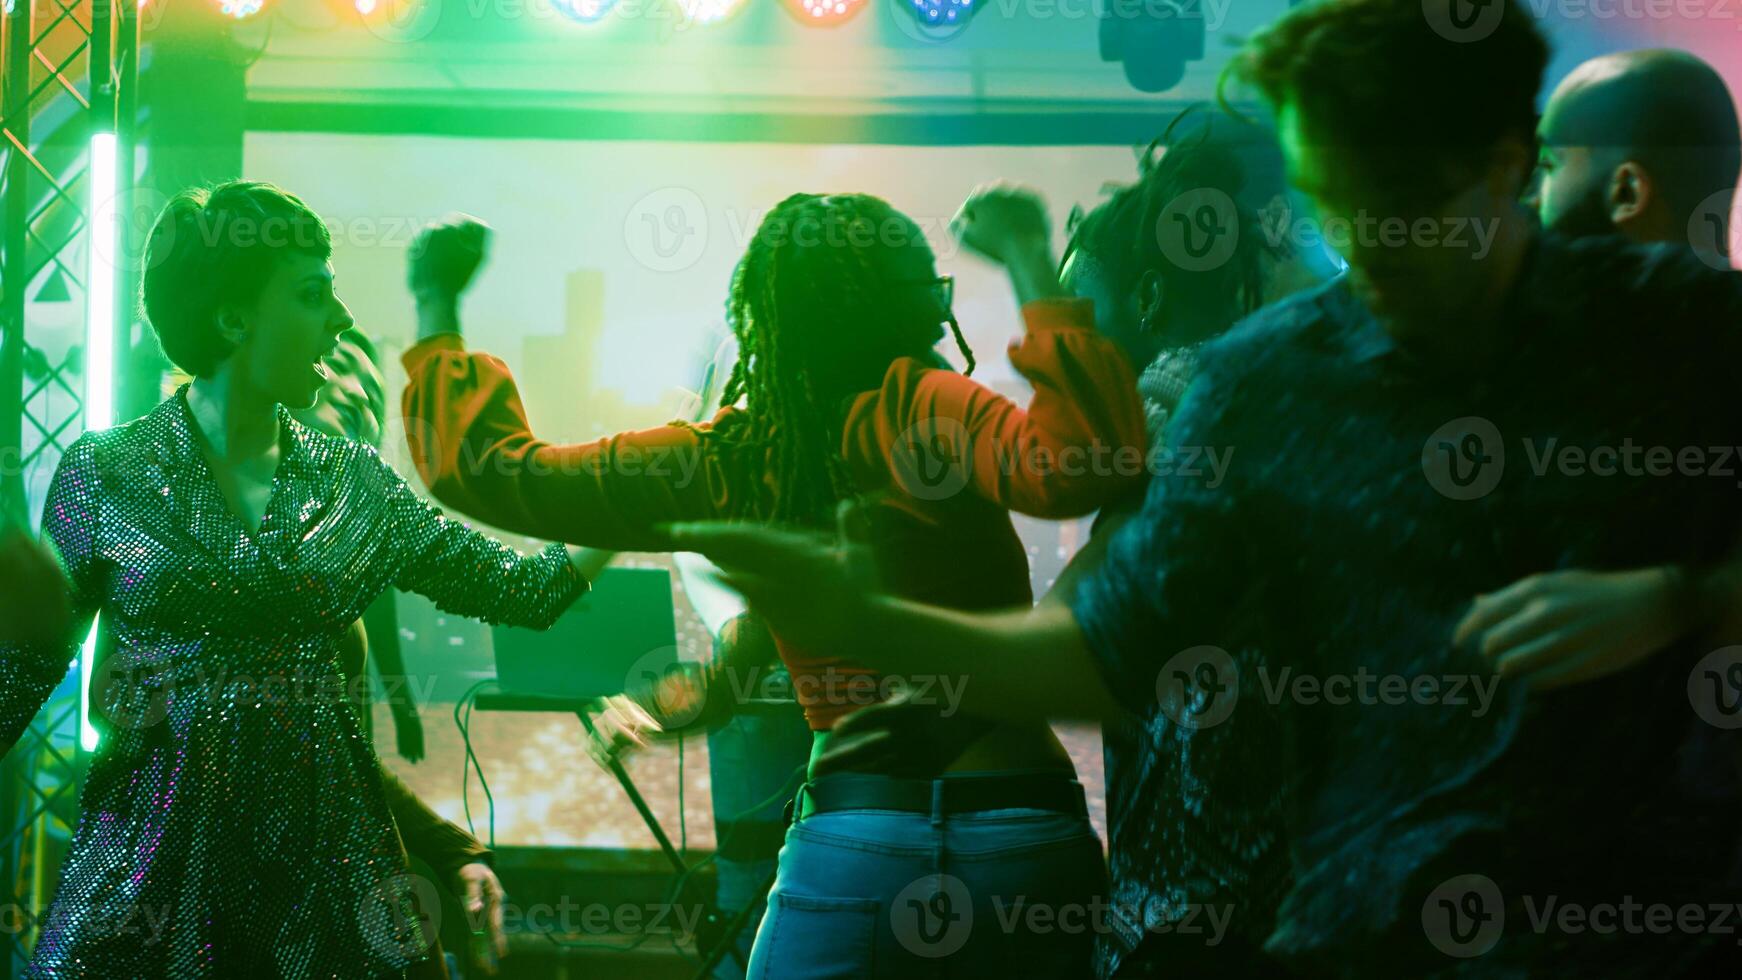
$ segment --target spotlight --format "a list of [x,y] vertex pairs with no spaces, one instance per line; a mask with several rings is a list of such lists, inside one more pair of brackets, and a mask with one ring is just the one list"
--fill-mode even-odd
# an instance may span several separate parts
[[921,28],[940,31],[961,30],[969,20],[986,0],[894,0],[905,7]]
[[1187,62],[1203,60],[1205,52],[1205,24],[1199,0],[1163,0],[1156,4],[1146,4],[1135,15],[1112,4],[1103,9],[1100,24],[1100,51],[1103,62],[1122,62],[1127,79],[1138,90],[1150,93],[1166,92],[1184,79]]
[[615,8],[617,0],[552,0],[553,6],[566,17],[579,23],[588,24],[595,23],[603,19]]
[[786,7],[792,15],[807,25],[823,27],[837,26],[855,17],[866,4],[866,0],[787,0]]
[[223,15],[238,20],[246,19],[260,13],[265,4],[265,0],[219,0],[219,10]]

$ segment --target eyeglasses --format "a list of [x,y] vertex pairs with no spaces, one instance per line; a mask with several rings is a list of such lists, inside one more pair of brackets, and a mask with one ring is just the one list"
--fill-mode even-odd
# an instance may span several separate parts
[[942,308],[947,309],[952,308],[954,285],[954,276],[945,275],[934,278],[924,279],[900,279],[891,281],[891,285],[912,285],[925,286],[932,289]]

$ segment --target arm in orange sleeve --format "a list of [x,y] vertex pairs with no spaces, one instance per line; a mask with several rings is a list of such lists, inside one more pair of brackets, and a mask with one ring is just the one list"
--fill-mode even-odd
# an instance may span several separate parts
[[620,434],[584,444],[552,445],[532,435],[516,383],[504,363],[491,355],[466,351],[459,336],[434,336],[410,348],[403,358],[410,379],[402,402],[408,441],[419,474],[437,501],[477,520],[513,532],[595,548],[626,551],[658,548],[663,540],[653,529],[663,522],[718,517],[724,511],[726,482],[714,456],[705,452],[698,431],[673,425]]
[[1121,496],[1144,481],[1147,443],[1144,415],[1133,369],[1117,346],[1094,330],[1093,305],[1085,300],[1040,300],[1023,306],[1026,334],[1009,349],[1012,363],[1035,391],[1027,409],[970,379],[905,357],[891,366],[880,389],[860,395],[850,408],[844,430],[844,454],[858,475],[924,498],[968,490],[1018,513],[1056,519],[1082,516]]

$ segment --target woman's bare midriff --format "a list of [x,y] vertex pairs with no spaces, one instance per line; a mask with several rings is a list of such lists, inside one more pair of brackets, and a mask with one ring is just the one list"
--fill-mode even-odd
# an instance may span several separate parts
[[[945,768],[945,772],[993,772],[1009,770],[1057,769],[1074,776],[1074,764],[1050,727],[1043,724],[1021,724],[996,726],[973,742]],[[817,761],[826,750],[834,733],[816,730],[813,734],[813,747],[810,759],[813,771]]]

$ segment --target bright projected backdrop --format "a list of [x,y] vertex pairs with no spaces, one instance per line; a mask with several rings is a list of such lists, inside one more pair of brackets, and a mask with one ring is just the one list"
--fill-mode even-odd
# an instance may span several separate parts
[[[385,343],[394,405],[404,378],[395,358],[415,330],[404,284],[405,247],[419,225],[455,209],[482,217],[497,230],[491,258],[463,311],[470,345],[502,357],[517,374],[537,433],[559,442],[663,423],[677,407],[676,388],[693,383],[700,357],[721,329],[730,273],[763,214],[790,193],[863,191],[885,197],[917,221],[932,243],[942,273],[957,276],[956,311],[981,364],[976,376],[1015,397],[1028,396],[1008,363],[1004,347],[1020,330],[1017,307],[1001,271],[959,250],[946,231],[951,216],[977,183],[1005,178],[1038,187],[1049,200],[1058,239],[1072,204],[1094,205],[1107,182],[1130,182],[1136,171],[1131,147],[920,147],[478,141],[428,138],[253,134],[246,145],[247,174],[299,194],[334,226],[339,290],[362,327]],[[495,795],[497,840],[505,845],[654,846],[621,792],[578,747],[578,722],[568,715],[473,715],[472,740]],[[377,710],[377,743],[384,759],[444,816],[460,819],[463,750],[451,716],[452,703],[473,680],[493,674],[489,633],[479,624],[441,616],[419,597],[401,600],[401,630],[413,690],[421,693],[429,756],[415,767],[396,757],[388,714]],[[669,746],[633,757],[629,768],[675,840],[678,814],[678,754]],[[1023,521],[1037,590],[1049,584],[1084,528]],[[684,783],[691,844],[713,844],[705,743],[695,738],[687,746]],[[1104,809],[1098,737],[1090,731],[1063,733],[1090,792],[1098,826]],[[690,657],[706,655],[706,633],[679,596],[680,645]],[[401,438],[396,432],[385,452],[408,473]],[[484,800],[473,781],[473,812],[482,834]],[[629,564],[664,564],[664,558],[633,556]]]

